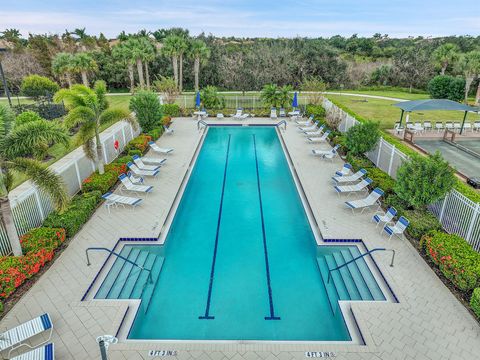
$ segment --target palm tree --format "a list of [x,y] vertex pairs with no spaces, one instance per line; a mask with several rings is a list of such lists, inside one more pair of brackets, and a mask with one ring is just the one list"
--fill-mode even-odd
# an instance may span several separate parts
[[6,231],[12,247],[13,255],[18,256],[23,254],[14,222],[11,205],[8,196],[13,187],[12,177],[14,173],[25,174],[41,190],[48,194],[51,198],[55,207],[60,210],[64,209],[68,202],[68,196],[61,177],[49,169],[41,162],[30,157],[35,148],[42,147],[46,144],[61,143],[68,147],[69,138],[65,130],[56,123],[41,119],[14,126],[15,117],[11,110],[4,105],[0,105],[0,211],[1,215],[0,221]]
[[459,54],[459,49],[457,45],[451,43],[447,43],[438,47],[432,54],[434,60],[441,68],[441,75],[444,75],[447,68],[450,65],[455,61],[458,60]]
[[182,92],[183,88],[183,57],[185,53],[188,49],[189,45],[185,37],[179,37],[180,41],[178,43],[179,63],[179,89],[180,93]]
[[276,84],[268,84],[263,87],[260,97],[261,98],[263,102],[269,106],[276,107],[279,102],[279,92],[278,88]]
[[284,107],[291,103],[293,96],[291,93],[293,89],[291,85],[285,85],[278,89],[278,101],[281,107]]
[[137,123],[130,115],[128,111],[117,108],[108,109],[108,104],[105,97],[107,89],[104,81],[96,81],[93,89],[83,85],[75,85],[68,89],[61,89],[55,94],[54,99],[57,102],[65,101],[67,108],[71,111],[65,116],[64,123],[66,127],[71,128],[81,125],[78,135],[78,142],[82,144],[86,156],[93,161],[95,161],[100,174],[104,174],[104,161],[102,151],[102,144],[100,140],[100,126],[113,123],[122,120],[126,120],[130,122],[134,128],[137,128]]
[[193,40],[190,45],[190,50],[189,55],[194,59],[194,63],[195,91],[199,91],[199,78],[200,64],[206,62],[211,55],[210,50],[203,41],[199,40]]
[[139,45],[142,51],[142,60],[145,68],[145,72],[146,84],[147,88],[150,89],[150,80],[148,63],[154,60],[155,58],[155,48],[149,38],[145,37],[141,37],[140,39],[139,37]]
[[96,42],[94,37],[87,34],[86,32],[86,28],[77,28],[72,32],[69,34],[76,36],[74,37],[77,43],[81,48],[83,52],[87,51],[87,48],[91,48],[94,47]]
[[55,75],[60,76],[64,76],[66,79],[70,88],[72,85],[72,80],[71,75],[74,62],[74,56],[69,53],[57,53],[52,61],[52,70]]
[[127,67],[130,83],[130,91],[133,95],[135,85],[134,80],[135,82],[134,75],[134,64],[135,60],[131,53],[131,49],[127,41],[123,41],[114,46],[112,52],[113,56],[127,65]]
[[83,83],[87,88],[89,85],[87,73],[91,71],[95,71],[97,69],[97,65],[93,58],[87,53],[79,53],[74,55],[73,59],[72,66],[73,71],[81,74]]
[[[465,96],[464,100],[465,104],[468,104],[468,96],[470,89],[472,83],[475,78],[476,77],[480,76],[480,51],[471,51],[461,56],[458,65],[458,69],[464,74],[466,83],[465,84]],[[476,104],[479,100],[478,98],[479,92],[477,89],[477,93]]]
[[182,76],[179,76],[179,59],[183,58],[183,54],[187,48],[185,39],[183,37],[176,35],[170,35],[165,38],[163,43],[162,52],[163,54],[171,58],[173,67],[174,77],[176,83],[180,91],[182,90],[181,81],[182,83]]

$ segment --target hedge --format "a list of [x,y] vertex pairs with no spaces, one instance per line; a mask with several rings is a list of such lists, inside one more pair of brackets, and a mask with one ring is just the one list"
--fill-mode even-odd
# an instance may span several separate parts
[[470,304],[471,308],[477,317],[480,318],[480,287],[477,287],[473,292],[470,300]]
[[182,115],[182,111],[179,105],[177,104],[164,104],[163,107],[163,114],[166,115],[173,117],[178,117]]
[[[387,141],[408,156],[417,155],[419,153],[412,149],[396,137],[385,131],[381,130],[383,139]],[[455,182],[454,188],[462,194],[471,200],[475,202],[480,202],[480,193],[469,186],[459,179],[456,179],[456,184]],[[329,99],[330,101],[341,109],[361,122],[367,121],[368,120],[352,111],[347,107],[337,101],[333,99]]]
[[309,116],[313,115],[316,120],[322,119],[326,118],[325,117],[326,112],[322,105],[313,105],[311,104],[306,106],[306,115]]
[[28,279],[40,271],[43,266],[53,258],[55,249],[65,240],[65,230],[57,228],[53,229],[38,228],[31,230],[26,234],[21,237],[20,241],[26,254],[22,256],[8,256],[0,257],[0,299],[7,299],[14,291]]
[[395,208],[410,221],[410,223],[406,231],[408,235],[418,240],[428,233],[432,231],[441,231],[442,227],[435,215],[428,211],[419,209],[413,210],[404,210],[400,208]]
[[466,241],[459,236],[452,234],[448,234],[438,231],[434,231],[422,237],[421,244],[427,256],[438,267],[445,277],[449,279],[459,289],[463,291],[468,291],[472,290],[480,284],[480,254],[475,251]]
[[143,153],[147,150],[148,146],[148,142],[152,140],[152,137],[146,134],[142,134],[137,137],[131,140],[127,145],[125,149],[127,152],[133,149],[135,149],[139,150]]
[[100,201],[102,193],[99,191],[91,191],[74,197],[65,211],[61,213],[57,211],[52,212],[44,221],[43,226],[54,228],[63,228],[66,230],[66,234],[69,238],[73,237],[88,220],[95,210],[97,205]]

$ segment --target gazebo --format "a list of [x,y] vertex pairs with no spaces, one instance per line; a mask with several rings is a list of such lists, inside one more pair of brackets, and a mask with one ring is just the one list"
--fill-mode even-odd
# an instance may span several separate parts
[[462,134],[465,122],[468,112],[476,112],[480,111],[479,108],[459,103],[451,100],[445,99],[427,99],[421,100],[406,101],[394,104],[392,105],[401,108],[401,115],[399,123],[400,127],[403,119],[404,112],[423,111],[443,110],[452,111],[463,111],[464,115],[461,127],[460,134]]

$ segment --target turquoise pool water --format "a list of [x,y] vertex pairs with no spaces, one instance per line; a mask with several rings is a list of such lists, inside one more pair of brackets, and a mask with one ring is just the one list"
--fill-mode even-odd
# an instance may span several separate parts
[[[132,339],[247,340],[304,340],[343,341],[351,339],[341,312],[336,308],[338,299],[346,299],[336,289],[341,279],[337,276],[327,286],[320,269],[334,261],[330,247],[324,247],[324,255],[320,254],[275,129],[270,127],[213,127],[209,130],[167,236],[162,255],[162,264],[160,276],[154,271],[154,289],[147,302],[144,298],[128,337]],[[141,257],[145,264],[147,257],[124,246],[122,254],[131,258]],[[325,259],[328,263],[318,263],[323,255],[332,257]],[[348,285],[353,295],[353,285],[346,280],[345,291]],[[109,287],[115,286],[114,280],[110,280]]]

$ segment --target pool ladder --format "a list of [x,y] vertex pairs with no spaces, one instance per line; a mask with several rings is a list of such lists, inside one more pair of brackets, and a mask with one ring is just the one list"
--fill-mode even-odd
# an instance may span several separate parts
[[352,259],[351,260],[332,269],[329,269],[327,281],[328,284],[331,278],[331,272],[334,271],[338,270],[343,267],[349,264],[354,262],[359,259],[376,251],[390,251],[392,252],[392,256],[390,265],[392,268],[394,264],[395,250],[391,249],[381,248],[375,248],[373,249],[368,251]]
[[280,125],[284,125],[284,130],[286,130],[287,124],[288,123],[284,120],[281,121],[274,125],[277,127],[282,126]]
[[198,122],[197,120],[197,130],[200,130],[200,125],[202,125],[206,127],[209,125],[203,120],[199,120]]
[[151,269],[148,269],[144,267],[113,251],[107,248],[103,247],[90,247],[85,250],[87,261],[87,266],[90,266],[91,264],[89,257],[89,251],[94,251],[92,250],[99,251],[105,251],[133,265],[134,266],[138,267],[140,269],[148,272],[148,279],[149,283],[153,283],[152,277],[151,274]]

